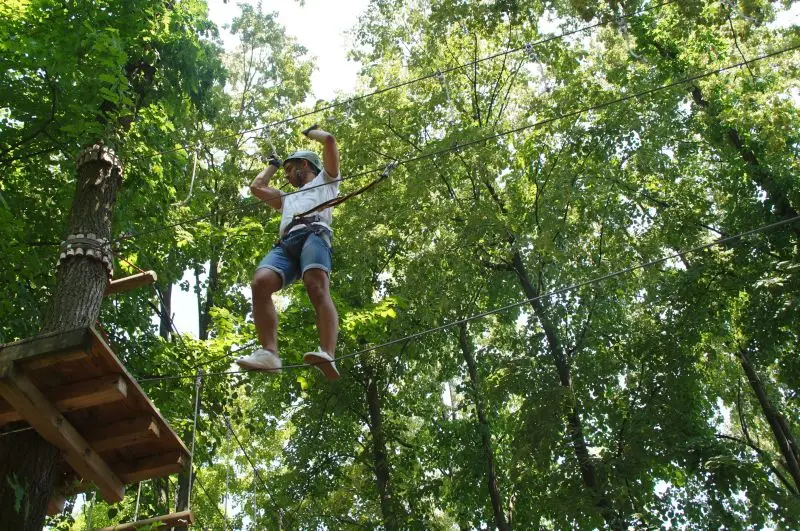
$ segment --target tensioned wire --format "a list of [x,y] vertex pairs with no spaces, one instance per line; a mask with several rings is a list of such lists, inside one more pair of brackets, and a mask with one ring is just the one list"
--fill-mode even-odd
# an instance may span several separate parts
[[[612,22],[624,20],[646,12],[655,9],[677,2],[677,0],[669,0],[628,14],[609,17],[604,21],[528,43],[524,45],[458,65],[442,69],[424,76],[385,87],[366,94],[354,97],[340,102],[336,102],[319,108],[260,126],[222,135],[210,135],[199,140],[203,142],[207,142],[240,136],[246,134],[263,130],[267,130],[271,127],[294,121],[338,107],[350,105],[355,102],[416,83],[500,57],[521,51],[582,32],[610,24]],[[174,148],[158,151],[130,159],[132,161],[146,160],[160,155],[183,151],[189,151],[188,147],[180,146]],[[36,154],[47,153],[57,148],[49,148]]]
[[[498,133],[492,136],[486,137],[438,151],[399,161],[398,164],[405,164],[415,161],[449,152],[463,147],[467,147],[490,139],[546,124],[563,118],[576,116],[582,113],[598,109],[617,103],[648,94],[715,74],[727,70],[733,69],[748,64],[748,61],[732,65],[677,81],[670,84],[664,85],[598,104],[590,108],[581,109],[555,117],[553,117],[509,131]],[[768,54],[754,59],[749,62],[754,62],[760,60],[796,49],[799,46],[795,46],[789,48]],[[248,347],[249,344],[237,350],[218,357],[217,359],[222,359]],[[369,171],[360,173],[347,178],[352,178],[376,171],[378,170],[371,170]],[[308,189],[326,185],[326,184],[313,186]],[[228,211],[241,208],[240,206]],[[290,192],[288,195],[298,192]],[[252,203],[253,206],[260,203]],[[205,365],[200,363],[198,366]],[[179,222],[182,224],[187,222]]]
[[[575,117],[585,113],[600,110],[613,105],[635,99],[708,77],[790,52],[800,48],[800,43],[792,46],[762,55],[751,59],[684,78],[679,80],[626,95],[590,106],[580,108],[540,120],[534,123],[503,131],[473,140],[455,144],[450,147],[395,161],[397,165],[405,165],[484,143],[488,141],[546,125],[566,118]],[[233,212],[260,205],[261,201],[251,201],[224,210],[212,212],[148,230],[124,234],[113,241],[117,242],[128,240],[157,233],[185,225],[189,225],[223,213]],[[324,183],[285,193],[284,196],[288,196],[351,179],[380,172],[386,170],[384,166],[360,172]]]
[[[281,119],[262,126],[255,127],[221,135],[211,135],[199,141],[204,143],[212,141],[235,137],[264,130],[339,107],[351,105],[355,102],[367,99],[380,94],[408,86],[452,72],[522,51],[568,37],[576,34],[630,18],[677,2],[679,0],[669,0],[626,14],[611,16],[602,21],[528,43],[522,46],[516,47],[464,63],[438,70],[420,77],[381,88],[368,93],[337,102],[296,115]],[[144,160],[165,154],[188,150],[183,146],[173,148],[133,158],[130,161]]]
[[[597,277],[567,286],[533,297],[525,299],[450,322],[367,348],[337,357],[335,361],[339,361],[355,357],[443,330],[515,308],[540,300],[572,291],[587,286],[595,284],[642,269],[646,269],[693,253],[725,244],[754,234],[771,230],[800,221],[800,215],[768,224],[746,231],[719,239],[659,258],[631,266]],[[172,375],[137,378],[141,382],[148,382],[190,378],[194,378],[195,374]],[[219,376],[248,373],[259,371],[241,370],[204,374],[204,376]],[[318,364],[294,364],[282,366],[282,369],[294,369],[311,367]]]
[[223,414],[221,415],[215,411],[209,410],[218,418],[221,416],[227,427],[233,435],[239,448],[252,468],[254,476],[254,483],[256,478],[261,485],[262,489],[266,492],[271,504],[275,509],[280,510],[278,505],[273,498],[262,477],[259,470],[255,466],[253,461],[243,446],[236,432],[233,428],[227,416]]

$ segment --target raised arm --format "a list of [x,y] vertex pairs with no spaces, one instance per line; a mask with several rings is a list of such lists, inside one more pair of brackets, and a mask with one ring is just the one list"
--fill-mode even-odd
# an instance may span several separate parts
[[265,169],[260,172],[254,179],[250,185],[250,189],[252,194],[269,205],[271,207],[279,211],[282,207],[281,191],[269,185],[271,179],[281,166],[281,161],[274,155],[269,158],[268,164]]
[[312,140],[319,142],[323,145],[323,166],[327,174],[331,180],[339,178],[339,155],[337,143],[335,137],[330,133],[320,129],[315,125],[303,131],[303,134]]

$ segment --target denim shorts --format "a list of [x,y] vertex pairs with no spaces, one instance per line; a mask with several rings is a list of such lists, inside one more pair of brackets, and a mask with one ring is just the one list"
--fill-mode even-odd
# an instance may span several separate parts
[[308,269],[321,269],[330,274],[332,267],[331,235],[329,230],[314,227],[315,229],[304,228],[295,230],[284,236],[260,262],[257,269],[266,268],[276,272],[282,279],[282,287],[288,286],[302,276]]

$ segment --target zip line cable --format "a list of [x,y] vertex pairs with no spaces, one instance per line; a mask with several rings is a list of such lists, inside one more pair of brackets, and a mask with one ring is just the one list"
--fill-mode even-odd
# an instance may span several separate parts
[[[223,413],[222,418],[231,434],[232,434],[239,448],[252,468],[254,475],[254,484],[256,479],[257,479],[266,493],[272,505],[276,510],[280,510],[279,506],[275,501],[266,485],[259,471],[256,467],[253,461],[245,450],[239,438],[237,433],[233,430],[228,418]],[[220,418],[220,414],[212,409],[211,412],[218,418]]]
[[[173,318],[169,313],[169,309],[160,291],[155,285],[150,285],[154,292],[159,303],[160,308],[150,301],[148,303],[162,321],[166,321],[169,327],[170,334],[176,337],[182,346],[188,351],[190,350],[183,337],[176,325]],[[112,253],[118,260],[127,264],[141,273],[146,273],[142,268],[123,257],[119,253],[112,251]],[[191,368],[196,371],[203,364],[199,364]],[[173,360],[171,360],[174,365],[178,363]]]
[[[423,76],[375,90],[369,93],[353,97],[342,101],[329,104],[306,112],[269,123],[265,125],[222,135],[211,135],[200,140],[206,143],[270,129],[276,126],[285,124],[341,106],[350,106],[354,103],[390,91],[408,86],[488,61],[516,53],[521,52],[529,53],[532,48],[613,23],[625,20],[668,5],[679,2],[676,0],[668,0],[627,14],[616,15],[599,22],[547,37],[513,48],[464,63],[438,70]],[[153,158],[157,156],[187,150],[184,145],[131,159],[131,162]]]
[[[436,332],[491,315],[499,313],[540,300],[572,291],[587,286],[595,284],[639,270],[644,269],[693,253],[725,244],[758,233],[764,232],[800,221],[800,215],[761,226],[756,228],[677,252],[664,257],[633,265],[604,275],[580,282],[539,295],[525,299],[431,328],[335,358],[337,362],[346,359],[355,357],[400,343],[408,341]],[[181,374],[177,375],[146,377],[139,378],[139,382],[150,382],[180,379],[194,378],[196,374]],[[246,370],[205,373],[205,377],[239,374],[258,371]],[[283,366],[282,369],[312,368],[315,364],[293,364]]]
[[[800,44],[798,44],[740,62],[692,76],[610,100],[540,120],[536,122],[462,143],[458,143],[446,148],[408,158],[392,161],[396,166],[405,165],[484,143],[488,141],[546,125],[566,118],[575,117],[585,113],[600,110],[613,105],[635,99],[732,70],[799,49]],[[113,241],[117,242],[129,240],[161,232],[181,226],[193,224],[221,213],[227,213],[241,210],[261,205],[261,201],[249,201],[230,208],[190,218],[144,231],[124,234]],[[386,170],[385,166],[356,173],[349,176],[285,193],[282,197],[288,196],[336,183],[379,172]]]
[[[215,502],[208,493],[200,479],[198,475],[195,480],[203,492],[210,505],[214,506],[220,516],[224,516]],[[173,480],[168,477],[170,485],[177,491],[177,486]]]
[[[610,17],[606,20],[548,37],[514,48],[451,67],[445,68],[418,78],[381,88],[369,93],[331,104],[257,127],[222,135],[210,135],[199,140],[203,142],[210,142],[223,139],[236,137],[291,122],[341,106],[351,107],[354,102],[362,100],[393,90],[407,86],[448,73],[479,64],[483,62],[522,51],[530,55],[532,48],[579,33],[607,25],[612,22],[623,21],[627,19],[677,2],[679,0],[668,0],[627,14]],[[168,149],[130,159],[133,162],[150,159],[160,155],[182,151],[189,152],[189,147],[180,146],[175,148]],[[59,148],[54,147],[23,158],[51,152]],[[0,158],[0,164],[5,162]]]
[[227,521],[227,517],[219,508],[217,503],[211,497],[200,479],[199,475],[195,477],[195,481],[202,491],[209,503],[215,508],[217,512],[223,519],[223,521]]

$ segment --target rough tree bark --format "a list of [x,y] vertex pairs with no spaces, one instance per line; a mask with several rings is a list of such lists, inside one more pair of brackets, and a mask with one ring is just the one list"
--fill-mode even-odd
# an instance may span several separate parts
[[168,282],[167,285],[155,287],[159,292],[162,303],[161,305],[159,327],[159,335],[166,341],[170,340],[172,330],[171,323],[171,302],[172,286]]
[[210,261],[205,300],[199,302],[199,338],[202,340],[207,340],[209,336],[211,321],[210,312],[216,302],[216,293],[218,289],[219,281],[219,257],[216,251],[212,249],[212,255]]
[[474,348],[468,334],[467,323],[461,323],[459,333],[459,344],[468,369],[478,420],[478,427],[482,441],[482,445],[487,464],[487,483],[496,527],[501,531],[510,531],[512,528],[505,515],[500,490],[498,485],[495,461],[490,427],[480,392],[480,382],[474,354]]
[[374,468],[384,526],[387,531],[394,531],[400,529],[399,516],[393,494],[391,479],[391,472],[386,445],[386,440],[383,425],[380,396],[376,372],[369,364],[365,363],[367,378],[366,389],[370,423],[369,427],[373,445],[373,454]]
[[[43,525],[49,500],[55,487],[55,473],[60,450],[43,440],[34,430],[0,437],[0,528],[18,531],[40,531]],[[56,277],[56,285],[43,321],[42,333],[59,332],[93,325],[97,319],[109,275],[107,265],[101,261],[99,247],[97,257],[79,253],[71,254],[60,261]],[[110,241],[112,213],[121,179],[121,164],[114,152],[99,143],[84,150],[78,159],[76,190],[68,224],[68,235],[94,235],[96,240]]]

